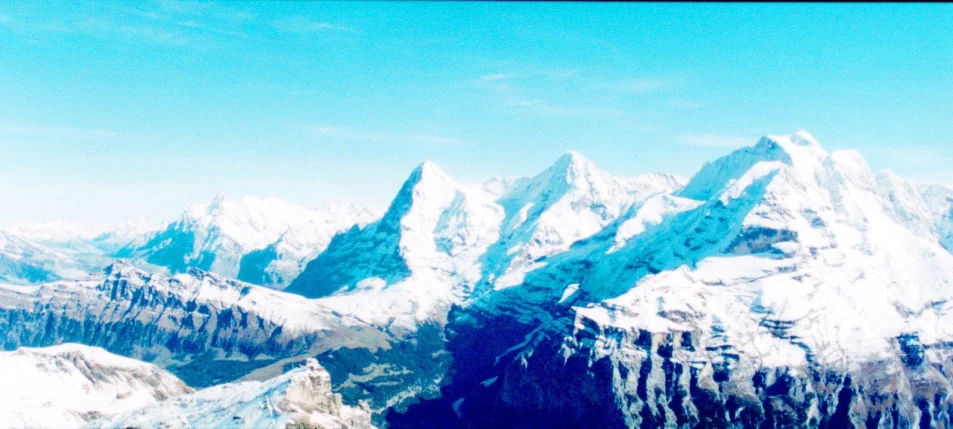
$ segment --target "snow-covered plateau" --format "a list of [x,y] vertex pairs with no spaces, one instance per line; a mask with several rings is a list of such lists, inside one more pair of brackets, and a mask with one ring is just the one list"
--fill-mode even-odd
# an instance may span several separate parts
[[182,425],[252,427],[271,410],[283,410],[277,395],[308,369],[293,368],[316,356],[343,403],[362,403],[379,427],[758,427],[953,427],[953,187],[914,183],[889,171],[873,172],[856,151],[826,151],[809,133],[799,130],[791,135],[769,136],[706,164],[690,180],[666,174],[613,177],[576,152],[569,152],[535,177],[496,178],[482,184],[460,184],[430,161],[414,169],[382,216],[347,204],[312,211],[275,200],[222,200],[191,208],[176,222],[140,235],[109,255],[130,258],[77,276],[47,275],[76,255],[52,231],[6,228],[0,234],[0,275],[0,326],[6,350],[79,342],[159,365],[201,391],[114,415],[116,424],[155,426],[161,420],[182,419]]

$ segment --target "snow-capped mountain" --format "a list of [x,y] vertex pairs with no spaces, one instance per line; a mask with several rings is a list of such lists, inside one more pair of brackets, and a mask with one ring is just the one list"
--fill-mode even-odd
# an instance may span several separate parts
[[172,374],[154,365],[112,354],[100,348],[68,343],[44,348],[21,348],[15,351],[0,352],[0,377],[5,383],[0,392],[0,414],[4,427],[73,428],[163,427],[172,424],[194,427],[317,428],[326,429],[371,429],[370,412],[366,404],[360,402],[358,407],[343,405],[341,394],[333,394],[330,374],[314,359],[307,359],[304,365],[265,381],[250,381],[217,385],[196,392]]
[[[445,398],[459,417],[474,424],[496,426],[559,425],[613,427],[787,427],[884,427],[941,424],[950,414],[951,378],[945,370],[953,358],[951,323],[953,319],[953,256],[942,247],[935,214],[914,185],[889,172],[874,174],[855,151],[827,152],[803,130],[790,136],[769,137],[703,167],[681,191],[643,205],[613,226],[527,275],[522,287],[481,298],[447,326],[457,334],[447,348],[459,355],[476,352],[484,357],[467,356],[469,376],[458,376],[457,398]],[[485,340],[487,330],[510,343]]]
[[23,284],[48,281],[63,278],[71,278],[85,275],[90,270],[105,263],[102,257],[77,255],[34,242],[15,233],[0,228],[0,282],[18,284]]
[[[303,222],[307,212],[257,200],[219,201],[194,209],[130,253],[178,271],[193,265],[272,285],[295,278],[282,293],[198,270],[172,276],[146,273],[120,262],[101,277],[28,286],[0,286],[0,326],[7,348],[78,341],[158,363],[198,387],[239,378],[266,380],[315,355],[347,402],[365,398],[377,424],[404,427],[879,427],[942,426],[953,414],[953,312],[952,191],[946,187],[917,185],[888,171],[873,173],[856,151],[827,151],[806,131],[769,137],[707,164],[688,181],[661,174],[622,178],[609,175],[572,151],[534,177],[495,179],[480,185],[460,185],[430,161],[415,168],[381,219],[368,223]],[[267,383],[232,385],[241,399],[219,390],[194,399],[254,422],[261,414],[261,392],[283,390]],[[130,422],[155,422],[177,409],[197,415],[188,403],[173,401]],[[324,219],[353,216],[353,209]]]
[[220,195],[209,204],[192,206],[177,220],[151,236],[143,243],[134,243],[117,252],[117,256],[125,258],[140,258],[151,264],[168,268],[173,273],[185,272],[191,267],[278,289],[284,288],[303,269],[304,265],[325,248],[335,233],[374,219],[375,215],[370,209],[346,204],[332,204],[315,210],[291,204],[275,198],[261,199],[247,196],[239,200],[230,200]]
[[179,396],[114,417],[92,422],[85,427],[92,428],[161,427],[171,424],[187,427],[230,428],[265,428],[372,429],[369,410],[363,403],[356,407],[343,405],[341,395],[333,393],[329,373],[314,359],[308,359],[306,365],[264,382],[252,381],[224,384],[204,389],[193,394]]
[[108,254],[141,238],[155,228],[143,219],[109,226],[78,224],[65,222],[25,223],[10,224],[0,228],[0,282],[19,284],[39,283],[60,279],[80,278],[101,270],[113,261]]
[[171,374],[153,365],[108,353],[103,349],[75,344],[63,344],[58,346],[36,349],[24,348],[14,351],[0,352],[0,377],[3,381],[3,387],[0,391],[0,415],[3,427],[76,428],[93,419],[140,408],[172,397],[192,393],[191,389]]
[[55,222],[25,222],[7,225],[6,229],[11,232],[34,242],[62,251],[75,254],[108,254],[130,245],[141,245],[140,241],[149,235],[158,231],[160,226],[152,223],[141,217],[136,219],[113,225],[84,224],[59,221]]
[[380,221],[339,234],[286,290],[312,297],[329,297],[324,301],[342,311],[361,312],[360,317],[372,324],[411,329],[422,320],[444,321],[450,305],[462,302],[475,292],[518,285],[525,273],[546,264],[545,259],[596,233],[631,207],[657,194],[670,193],[683,183],[677,177],[658,174],[631,178],[615,178],[600,170],[578,153],[570,152],[545,171],[532,178],[498,180],[482,185],[461,185],[432,163],[426,162],[413,171]]

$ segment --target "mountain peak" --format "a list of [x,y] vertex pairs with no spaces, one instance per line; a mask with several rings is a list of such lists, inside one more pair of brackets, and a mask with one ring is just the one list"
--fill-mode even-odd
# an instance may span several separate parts
[[575,151],[569,150],[556,161],[555,166],[558,166],[569,171],[580,171],[591,168],[595,165],[586,157],[580,153]]
[[764,136],[758,145],[762,145],[766,144],[778,147],[790,156],[792,162],[797,162],[803,157],[817,160],[825,158],[828,154],[824,148],[820,145],[813,135],[803,129],[799,129],[789,135],[772,135]]
[[570,150],[563,155],[552,165],[537,177],[549,179],[545,181],[555,180],[569,184],[575,182],[580,178],[589,176],[596,172],[600,172],[590,160],[578,152]]
[[560,161],[565,160],[571,163],[578,164],[590,162],[585,156],[578,152],[573,150],[568,150],[565,154],[560,157]]
[[121,277],[133,274],[144,274],[146,273],[134,265],[129,261],[125,259],[117,259],[102,269],[105,277],[114,277],[112,276]]
[[405,186],[410,185],[411,187],[415,187],[423,183],[454,183],[453,179],[443,170],[432,161],[427,160],[423,162],[415,168],[405,182]]
[[222,209],[222,205],[228,200],[224,193],[218,193],[213,199],[209,205],[207,209],[208,213],[213,213],[218,211]]
[[801,146],[813,146],[820,147],[820,145],[812,134],[805,129],[801,128],[796,130],[791,136],[791,140],[797,144]]
[[707,200],[733,181],[738,179],[758,163],[767,162],[778,162],[788,165],[797,176],[809,181],[813,179],[816,171],[829,155],[810,133],[802,128],[789,135],[768,135],[763,137],[753,146],[742,147],[714,161],[705,164],[680,193],[681,196],[698,200]]

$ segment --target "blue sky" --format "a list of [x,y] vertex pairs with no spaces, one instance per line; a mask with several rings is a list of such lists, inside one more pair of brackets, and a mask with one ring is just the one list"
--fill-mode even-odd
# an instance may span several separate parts
[[433,160],[461,182],[477,182],[496,175],[530,175],[542,170],[568,149],[580,151],[613,175],[630,175],[654,171],[690,175],[704,163],[763,136],[808,128],[827,149],[857,148],[875,169],[889,168],[919,181],[953,184],[953,5],[590,4],[504,3],[113,2],[81,3],[1,2],[0,7],[0,184],[0,222],[60,220],[110,223],[142,215],[153,221],[172,220],[190,203],[209,201],[215,194],[274,196],[305,205],[341,200],[385,206],[412,169],[424,159]]

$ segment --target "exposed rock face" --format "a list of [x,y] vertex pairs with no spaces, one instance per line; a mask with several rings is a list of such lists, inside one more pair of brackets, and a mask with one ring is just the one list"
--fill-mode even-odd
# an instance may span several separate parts
[[490,427],[671,427],[675,428],[708,427],[778,428],[787,427],[949,427],[953,404],[950,400],[950,358],[935,365],[922,360],[923,350],[911,345],[912,356],[865,363],[855,368],[838,370],[813,363],[800,367],[769,367],[732,351],[730,346],[718,348],[699,344],[698,335],[690,332],[661,334],[600,330],[596,327],[573,327],[571,321],[560,321],[563,331],[553,327],[526,347],[493,378],[486,382],[486,389],[460,402],[457,411],[469,421]]
[[313,354],[342,346],[376,348],[387,344],[389,336],[355,319],[338,314],[313,301],[197,271],[170,277],[146,273],[127,264],[117,263],[106,269],[105,276],[82,281],[63,281],[33,286],[0,286],[0,326],[5,348],[9,350],[22,346],[42,347],[67,342],[75,342],[102,347],[114,353],[159,363],[176,373],[193,386],[206,386],[239,378],[255,368],[271,364],[281,358]]
[[327,414],[338,415],[342,406],[342,400],[341,395],[332,393],[330,374],[319,365],[317,359],[307,358],[306,363],[307,371],[295,374],[291,377],[290,385],[282,402],[279,407],[283,405],[288,408],[295,407],[306,412],[316,411]]
[[88,427],[99,428],[144,427],[157,427],[174,422],[189,427],[230,427],[328,429],[373,429],[370,412],[365,404],[359,403],[357,407],[342,405],[341,395],[333,393],[328,372],[314,359],[308,359],[306,365],[264,382],[251,381],[219,385],[199,391],[193,394],[180,396],[120,415],[91,423]]

